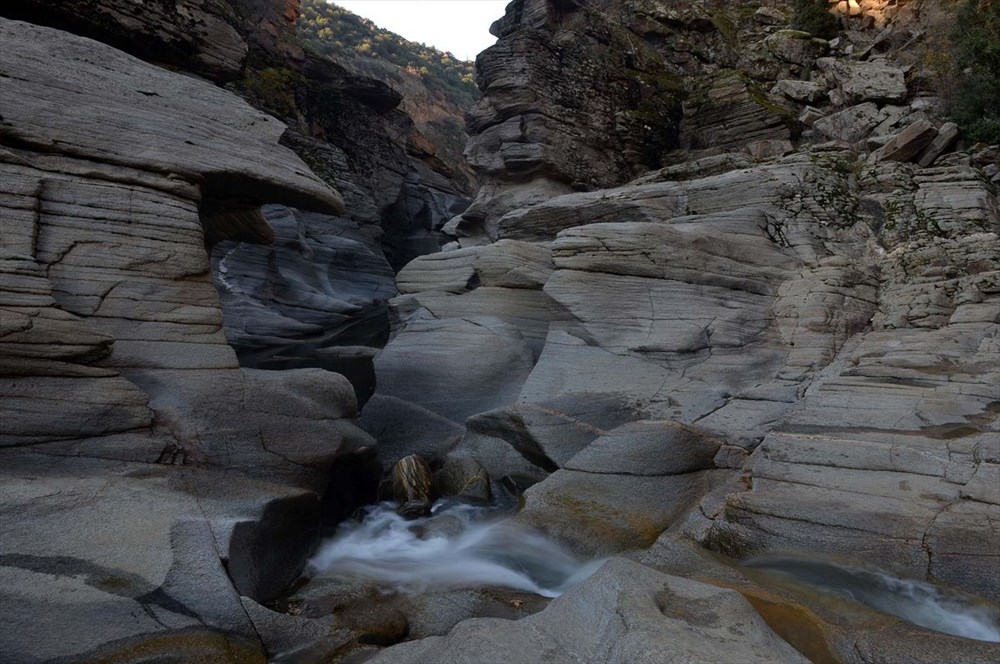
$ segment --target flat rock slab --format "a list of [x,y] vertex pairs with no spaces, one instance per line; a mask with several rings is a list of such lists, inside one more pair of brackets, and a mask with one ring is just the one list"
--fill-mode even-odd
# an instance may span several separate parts
[[[6,659],[26,664],[64,657],[78,659],[99,654],[143,651],[143,645],[205,657],[212,661],[264,661],[259,643],[222,561],[230,559],[229,573],[238,576],[247,571],[226,547],[231,532],[261,518],[268,502],[308,499],[306,493],[267,483],[229,479],[221,484],[214,473],[160,464],[132,463],[6,451],[0,455],[4,502],[0,510],[2,551],[0,555],[0,603],[11,609],[0,626],[0,649]],[[282,564],[295,566],[290,558]]]
[[368,661],[374,664],[399,664],[425,662],[440,664],[480,664],[486,652],[495,661],[521,663],[544,661],[559,664],[602,662],[621,664],[657,664],[695,662],[743,664],[776,662],[803,663],[808,661],[772,632],[748,602],[734,591],[663,574],[633,562],[617,558],[609,561],[588,580],[551,603],[544,611],[520,620],[476,619],[462,622],[446,636],[429,638],[392,647]]
[[239,191],[219,193],[243,193],[266,200],[337,210],[342,209],[341,197],[313,174],[291,151],[277,144],[286,127],[274,118],[252,108],[236,96],[209,83],[153,66],[104,44],[48,28],[1,19],[0,37],[6,46],[0,54],[0,68],[4,73],[4,93],[0,101],[0,134],[47,151],[54,149],[81,157],[163,173],[173,173],[196,181],[215,176],[228,182],[219,184],[222,190],[239,185]]

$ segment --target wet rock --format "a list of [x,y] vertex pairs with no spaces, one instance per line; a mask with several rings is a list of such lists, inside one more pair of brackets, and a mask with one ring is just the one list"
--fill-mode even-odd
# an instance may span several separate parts
[[[662,574],[631,561],[612,559],[587,581],[553,601],[544,611],[520,620],[477,619],[461,623],[445,637],[432,637],[387,649],[370,661],[380,664],[429,661],[458,664],[480,661],[485,650],[506,661],[536,661],[541,653],[553,662],[598,661],[659,662],[688,660],[738,663],[779,661],[796,662],[808,661],[772,632],[748,603],[737,592]],[[609,622],[607,615],[619,616]]]
[[389,472],[380,489],[381,499],[394,501],[400,504],[396,511],[409,519],[428,514],[434,497],[432,472],[426,461],[418,455],[410,455],[399,460]]
[[446,460],[441,468],[434,476],[434,480],[438,495],[485,501],[491,500],[490,477],[483,465],[472,457],[452,455]]

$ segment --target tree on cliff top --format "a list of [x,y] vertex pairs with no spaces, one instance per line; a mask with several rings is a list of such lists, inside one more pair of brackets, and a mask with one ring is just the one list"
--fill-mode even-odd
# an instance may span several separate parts
[[831,39],[837,36],[840,27],[837,20],[830,11],[830,6],[828,0],[795,0],[793,8],[793,16],[791,25],[794,29],[801,30],[825,39]]
[[959,10],[952,38],[953,50],[958,77],[951,112],[967,138],[988,143],[1000,143],[1000,0],[967,0]]
[[303,0],[297,28],[300,38],[311,48],[324,55],[381,59],[419,77],[428,88],[441,94],[461,108],[469,108],[479,99],[479,92],[474,82],[474,64],[460,60],[450,53],[444,53],[426,45],[411,42],[394,33],[379,27],[370,21],[324,0]]

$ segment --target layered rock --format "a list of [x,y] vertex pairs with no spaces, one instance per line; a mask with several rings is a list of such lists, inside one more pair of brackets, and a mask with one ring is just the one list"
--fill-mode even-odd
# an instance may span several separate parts
[[319,520],[319,498],[330,480],[330,465],[351,465],[359,481],[372,440],[352,424],[358,402],[344,377],[316,369],[276,373],[242,369],[224,335],[221,308],[211,281],[205,237],[256,223],[254,214],[218,215],[218,209],[252,209],[272,201],[336,213],[342,209],[342,198],[278,142],[283,124],[209,83],[152,66],[103,44],[54,30],[3,19],[1,125],[5,229],[2,252],[4,415],[0,424],[5,488],[3,548],[4,604],[19,605],[17,620],[4,621],[2,650],[14,662],[90,656],[132,657],[137,650],[187,651],[191,657],[227,661],[264,660],[262,646],[238,596],[266,601],[284,589],[303,563]]
[[676,142],[680,83],[678,72],[667,67],[661,55],[622,23],[624,8],[617,3],[557,3],[546,0],[531,0],[512,3],[506,15],[490,28],[501,39],[477,58],[477,78],[484,98],[468,116],[469,131],[474,136],[468,151],[470,164],[481,174],[484,189],[471,209],[465,213],[457,230],[463,236],[490,233],[493,219],[517,204],[538,202],[549,196],[579,188],[614,185],[635,175],[644,166],[651,167],[661,151]]

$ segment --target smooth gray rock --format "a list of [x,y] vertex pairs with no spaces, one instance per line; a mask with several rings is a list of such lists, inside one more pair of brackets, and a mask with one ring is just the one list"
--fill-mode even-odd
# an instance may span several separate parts
[[468,416],[514,401],[532,367],[531,351],[518,330],[495,318],[446,319],[421,318],[409,322],[405,329],[396,336],[374,360],[380,394],[411,402],[456,423],[462,423]]
[[[308,494],[266,483],[231,478],[219,483],[217,473],[192,468],[57,456],[20,451],[4,451],[2,467],[5,499],[0,520],[3,525],[0,573],[4,578],[2,604],[18,608],[0,625],[0,646],[11,661],[39,662],[61,657],[81,657],[90,653],[123,656],[139,651],[158,650],[223,661],[263,661],[255,633],[221,560],[230,559],[230,574],[239,575],[242,569],[227,544],[234,525],[261,520],[268,502],[296,504]],[[183,630],[212,629],[222,635],[186,643]],[[294,566],[293,559],[276,557],[275,566],[264,573],[289,577],[282,565]],[[153,635],[158,636],[146,647],[142,643]]]
[[207,178],[209,192],[215,185],[217,195],[235,195],[337,211],[343,208],[340,196],[309,171],[291,151],[277,144],[286,127],[274,118],[252,108],[237,97],[209,83],[148,64],[103,44],[46,28],[4,19],[0,27],[0,35],[6,44],[0,64],[7,76],[0,112],[4,120],[0,133],[43,150],[56,146],[64,152],[99,161],[177,176],[194,182]]
[[621,473],[633,475],[668,475],[681,474],[715,467],[714,458],[721,444],[702,430],[667,420],[662,421],[644,420],[625,424],[615,428],[594,440],[563,465],[566,469],[597,473]]
[[369,241],[356,223],[341,217],[302,212],[277,205],[267,205],[262,211],[275,237],[270,244],[249,243],[232,239],[219,242],[212,247],[212,274],[222,303],[227,340],[237,351],[244,366],[259,366],[272,357],[320,360],[316,349],[334,340],[339,345],[377,346],[384,343],[387,324],[387,301],[397,294],[391,269],[378,247]]
[[744,598],[734,591],[663,574],[633,562],[615,558],[607,562],[592,578],[553,601],[544,611],[518,621],[479,619],[462,622],[445,637],[433,637],[384,650],[369,661],[377,664],[429,662],[444,664],[470,664],[481,662],[484,651],[505,662],[535,662],[541,658],[560,664],[580,661],[618,663],[728,662],[743,664],[751,662],[804,662],[808,661],[772,632]]
[[477,414],[469,419],[466,424],[471,433],[492,436],[503,440],[536,466],[552,470],[563,465],[597,438],[627,422],[642,419],[642,413],[622,399],[597,393],[557,394],[547,401],[518,403],[507,407]]
[[379,457],[385,467],[389,467],[403,457],[415,454],[434,460],[442,458],[462,440],[466,429],[453,421],[412,403],[378,393],[364,405],[358,425],[377,440]]

